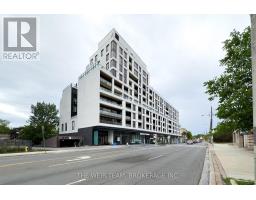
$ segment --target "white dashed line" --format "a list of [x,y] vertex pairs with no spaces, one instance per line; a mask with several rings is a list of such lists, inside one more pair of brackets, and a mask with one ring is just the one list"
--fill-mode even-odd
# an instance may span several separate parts
[[67,160],[65,160],[69,162],[82,160],[92,158],[89,156],[80,156],[82,157],[78,157],[74,159]]
[[162,157],[164,155],[158,155],[160,156],[153,157],[148,159],[148,160],[152,160]]

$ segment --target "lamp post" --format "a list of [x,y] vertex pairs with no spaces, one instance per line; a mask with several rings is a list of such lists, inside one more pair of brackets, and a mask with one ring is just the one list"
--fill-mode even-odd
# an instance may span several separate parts
[[254,169],[255,177],[255,184],[256,182],[256,17],[255,13],[250,15],[251,19],[251,46],[252,64],[252,80],[253,106],[253,126],[254,144],[254,163],[255,171]]
[[45,153],[46,153],[45,146],[45,138],[44,134],[45,130],[43,125],[42,127],[42,132],[43,144]]
[[[205,116],[210,117],[209,132],[210,133],[212,133],[213,127],[213,114],[212,107],[211,105],[210,114],[202,115],[200,116]],[[210,139],[210,143],[213,143],[213,136],[211,136]]]

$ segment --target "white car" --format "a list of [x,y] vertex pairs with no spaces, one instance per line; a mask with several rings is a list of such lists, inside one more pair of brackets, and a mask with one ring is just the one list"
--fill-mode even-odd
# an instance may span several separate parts
[[185,143],[189,144],[193,144],[193,141],[191,140],[187,140],[187,142]]

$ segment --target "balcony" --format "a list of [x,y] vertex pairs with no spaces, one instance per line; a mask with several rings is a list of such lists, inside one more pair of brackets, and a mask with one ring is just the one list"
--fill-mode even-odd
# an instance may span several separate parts
[[111,90],[112,86],[112,83],[101,77],[100,80],[100,82],[101,86],[105,87]]
[[100,89],[107,92],[112,93],[112,90],[106,88],[101,86]]
[[109,120],[111,119],[108,120],[104,119],[100,119],[100,123],[110,124],[117,125],[122,125],[122,123],[114,120]]
[[131,117],[130,116],[126,116],[126,120],[130,121],[131,119]]
[[122,104],[120,104],[115,101],[110,100],[102,97],[100,97],[100,100],[104,102],[105,102],[119,106],[122,106]]
[[122,114],[116,113],[112,111],[103,109],[101,109],[100,112],[100,114],[104,116],[118,118],[118,119],[122,119]]

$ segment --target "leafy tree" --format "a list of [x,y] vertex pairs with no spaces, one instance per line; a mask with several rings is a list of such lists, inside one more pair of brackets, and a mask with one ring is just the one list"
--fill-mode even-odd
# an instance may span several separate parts
[[7,134],[11,131],[10,130],[9,126],[10,122],[6,120],[0,119],[0,134]]
[[189,130],[187,133],[187,139],[190,140],[193,138],[192,134]]
[[21,134],[23,139],[29,139],[33,141],[33,143],[38,144],[42,141],[42,126],[44,126],[45,132],[45,138],[49,138],[57,134],[57,129],[59,122],[58,111],[55,104],[48,104],[44,102],[40,103],[39,101],[36,105],[31,105],[31,111],[32,115],[30,117],[28,121],[29,125],[24,127]]
[[230,122],[220,122],[214,130],[213,137],[214,142],[232,142],[232,134],[234,130],[233,127],[235,126]]
[[230,33],[230,37],[224,42],[223,50],[225,51],[225,55],[223,59],[220,60],[220,66],[224,67],[224,72],[219,76],[215,78],[204,83],[204,85],[211,101],[217,98],[218,100],[217,117],[223,120],[221,127],[228,125],[229,126],[225,128],[230,128],[231,125],[233,129],[246,130],[250,130],[252,126],[252,81],[251,47],[250,28],[249,26],[241,33],[235,30]]

